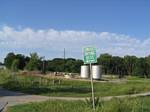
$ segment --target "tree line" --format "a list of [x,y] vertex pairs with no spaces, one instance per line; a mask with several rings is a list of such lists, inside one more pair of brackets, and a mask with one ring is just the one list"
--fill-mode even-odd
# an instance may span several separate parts
[[[61,72],[68,72],[79,73],[80,71],[80,66],[83,65],[83,61],[79,59],[69,58],[65,59],[61,58],[55,58],[51,60],[45,60],[41,57],[39,57],[37,53],[31,53],[30,56],[25,56],[21,54],[8,53],[4,60],[4,63],[7,68],[15,71],[18,70],[24,70],[24,69],[32,71],[35,70],[40,70],[44,72],[46,71]],[[102,70],[103,74],[116,74],[122,77],[126,75],[137,75],[143,77],[148,77],[150,74],[150,56],[144,57],[129,56],[129,55],[122,57],[117,56],[113,56],[109,54],[105,53],[106,54],[101,54],[97,59],[97,64],[102,65]]]
[[135,56],[131,56],[127,55],[123,57],[116,56],[112,56],[112,55],[105,53],[107,54],[101,54],[98,58],[98,64],[102,65],[104,75],[105,74],[117,74],[121,77],[122,77],[126,75],[137,75],[141,77],[148,77],[150,74],[150,56],[145,57],[141,57],[139,58]]
[[39,57],[37,53],[31,53],[30,56],[25,56],[21,54],[15,54],[11,52],[12,53],[8,53],[4,60],[4,63],[7,69],[9,69],[13,71],[24,70],[34,71],[38,70],[43,72],[44,73],[46,72],[44,71],[61,72],[66,72],[79,73],[80,71],[80,67],[83,63],[83,61],[78,59],[69,58],[65,59],[61,58],[55,58],[51,60],[44,60],[44,58],[43,57]]

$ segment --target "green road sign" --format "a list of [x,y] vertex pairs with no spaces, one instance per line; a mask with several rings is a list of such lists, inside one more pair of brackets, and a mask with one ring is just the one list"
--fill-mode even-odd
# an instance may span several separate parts
[[87,47],[85,48],[84,49],[84,64],[97,63],[96,50],[96,48],[92,47]]

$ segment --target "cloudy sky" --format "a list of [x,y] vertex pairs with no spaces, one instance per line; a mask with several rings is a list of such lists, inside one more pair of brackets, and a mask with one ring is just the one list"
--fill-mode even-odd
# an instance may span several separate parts
[[149,14],[150,6],[150,2],[143,0],[134,0],[130,1],[118,0],[100,0],[102,1],[96,0],[61,0],[32,0],[28,1],[22,0],[1,0],[0,9],[0,60],[1,62],[8,52],[22,53],[23,54],[28,55],[32,52],[37,52],[41,56],[46,56],[46,58],[51,59],[55,57],[63,57],[63,49],[66,48],[66,57],[82,58],[82,48],[86,46],[92,46],[96,47],[98,56],[102,53],[108,53],[113,55],[122,56],[127,55],[146,56],[150,54],[150,30],[150,12]]

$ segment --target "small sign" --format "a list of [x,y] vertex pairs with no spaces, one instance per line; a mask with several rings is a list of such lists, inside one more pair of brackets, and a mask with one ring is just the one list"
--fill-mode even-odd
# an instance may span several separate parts
[[84,64],[97,63],[96,50],[96,48],[92,47],[85,47],[84,50]]

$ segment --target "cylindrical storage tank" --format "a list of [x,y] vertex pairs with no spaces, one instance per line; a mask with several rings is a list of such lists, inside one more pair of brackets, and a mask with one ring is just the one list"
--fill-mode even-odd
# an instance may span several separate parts
[[92,71],[93,79],[97,80],[101,79],[102,69],[103,68],[99,65],[93,65],[92,67]]
[[85,65],[82,65],[81,68],[81,78],[86,78],[84,79],[89,78],[90,74],[89,66]]

